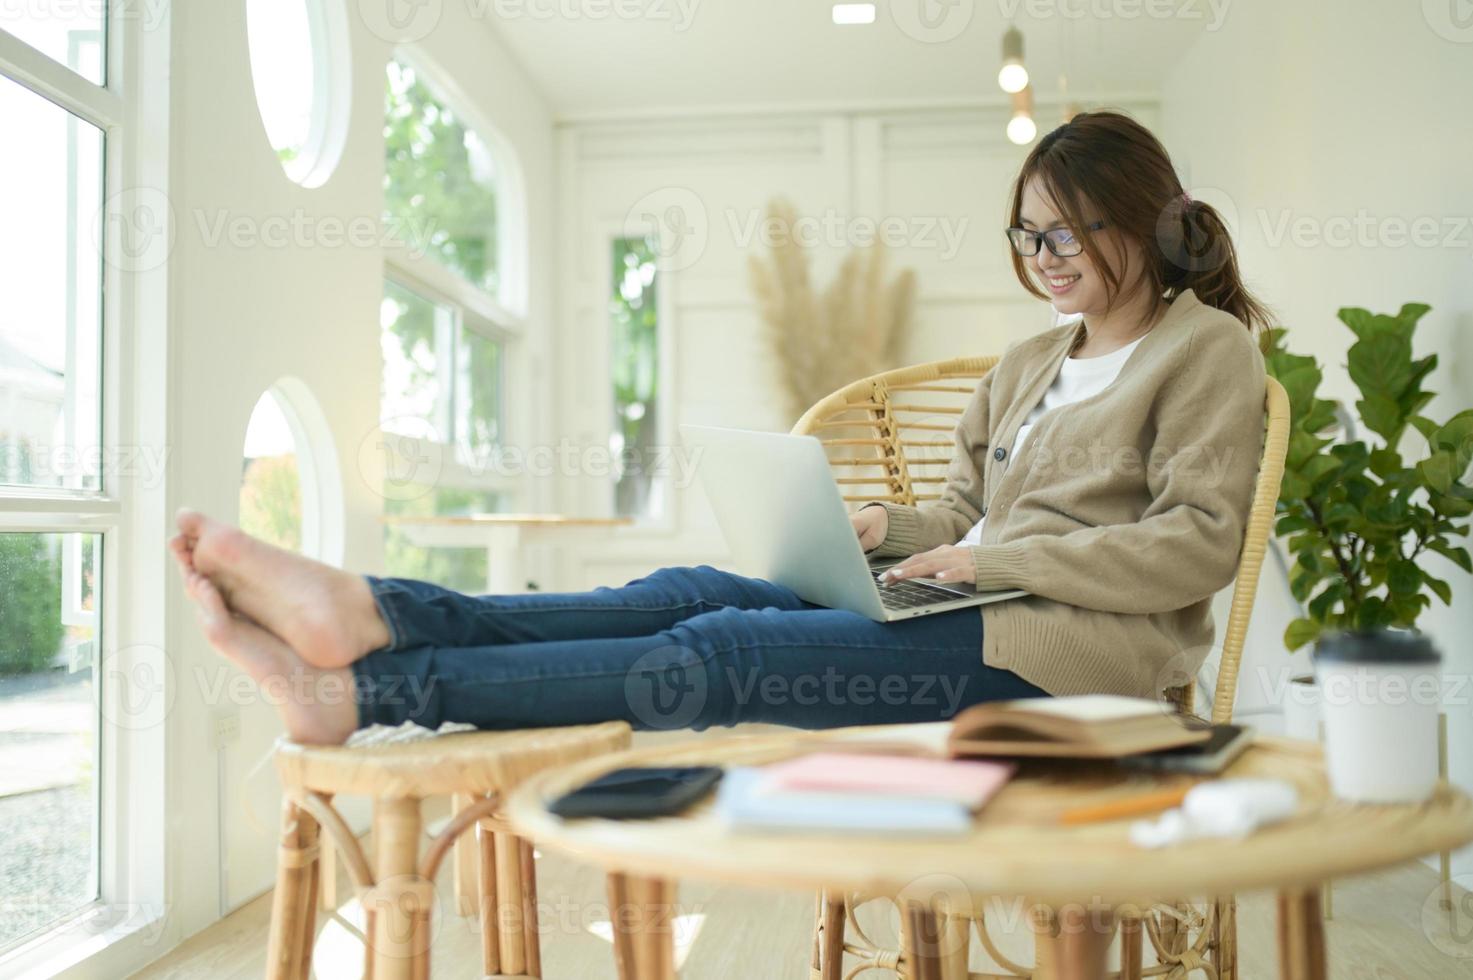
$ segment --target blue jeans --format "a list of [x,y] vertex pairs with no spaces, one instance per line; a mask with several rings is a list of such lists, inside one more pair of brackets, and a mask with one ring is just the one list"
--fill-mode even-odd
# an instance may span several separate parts
[[361,724],[414,722],[433,728],[447,721],[470,723],[482,729],[512,729],[624,720],[641,729],[703,728],[758,721],[807,728],[946,720],[962,708],[984,701],[1047,695],[1014,673],[982,664],[982,619],[974,607],[890,623],[811,605],[783,586],[702,566],[665,568],[618,588],[600,587],[591,592],[471,597],[419,581],[367,578],[392,642],[352,664]]

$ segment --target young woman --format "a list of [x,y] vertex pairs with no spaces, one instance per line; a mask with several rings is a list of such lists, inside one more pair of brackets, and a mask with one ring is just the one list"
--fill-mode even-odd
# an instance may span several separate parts
[[182,511],[173,547],[211,645],[249,673],[278,703],[290,735],[301,742],[338,743],[367,723],[464,721],[485,728],[521,728],[624,719],[641,728],[702,727],[758,720],[808,728],[942,719],[984,700],[1096,692],[1152,696],[1195,672],[1213,642],[1210,598],[1232,580],[1263,438],[1264,364],[1252,328],[1266,324],[1266,312],[1244,289],[1228,234],[1216,211],[1187,197],[1161,144],[1123,114],[1085,113],[1044,137],[1026,159],[1012,191],[1009,239],[1023,288],[1081,319],[1011,345],[962,414],[944,494],[933,507],[868,504],[852,517],[861,543],[876,555],[906,556],[894,573],[1027,589],[1029,597],[889,624],[810,605],[782,586],[705,567],[662,569],[626,585],[584,593],[470,597],[421,582],[357,576],[264,544],[198,513]]

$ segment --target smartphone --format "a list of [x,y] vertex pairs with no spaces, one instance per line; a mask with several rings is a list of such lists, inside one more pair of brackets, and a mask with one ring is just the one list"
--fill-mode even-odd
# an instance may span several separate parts
[[676,814],[695,802],[708,792],[721,778],[723,770],[716,766],[690,766],[686,767],[636,767],[617,769],[595,779],[553,800],[548,807],[550,812],[561,817],[645,818]]
[[1216,724],[1211,726],[1211,735],[1207,741],[1184,746],[1119,758],[1119,764],[1133,768],[1204,774],[1214,774],[1222,771],[1244,751],[1252,741],[1252,729],[1234,724]]

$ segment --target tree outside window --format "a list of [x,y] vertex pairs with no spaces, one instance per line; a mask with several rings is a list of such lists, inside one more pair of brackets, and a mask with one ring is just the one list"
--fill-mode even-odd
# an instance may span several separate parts
[[656,489],[649,470],[658,434],[656,420],[658,385],[658,331],[656,297],[656,246],[648,237],[617,238],[613,241],[610,310],[611,330],[610,357],[614,405],[610,449],[616,462],[615,511],[618,516],[647,516],[657,509]]

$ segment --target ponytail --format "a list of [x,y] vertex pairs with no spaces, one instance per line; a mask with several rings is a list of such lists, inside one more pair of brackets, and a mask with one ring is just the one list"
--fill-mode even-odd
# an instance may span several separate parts
[[1232,314],[1250,328],[1269,329],[1271,312],[1243,286],[1235,247],[1222,215],[1210,205],[1183,192],[1172,199],[1161,209],[1155,234],[1156,258],[1162,295],[1170,301],[1189,288],[1202,303]]

